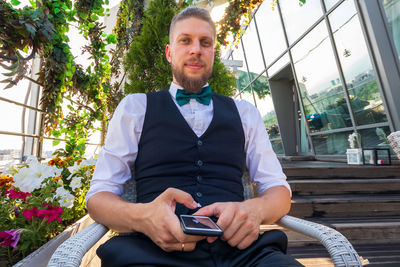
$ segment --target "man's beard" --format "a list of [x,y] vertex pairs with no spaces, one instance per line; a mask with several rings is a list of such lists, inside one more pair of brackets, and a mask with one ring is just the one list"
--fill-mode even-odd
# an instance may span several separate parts
[[[191,78],[186,76],[183,69],[181,70],[176,66],[173,64],[171,64],[172,71],[177,83],[182,86],[184,90],[192,93],[196,93],[200,91],[200,90],[208,81],[212,75],[212,69],[206,71],[198,78]],[[189,63],[191,61],[189,61],[185,63]]]

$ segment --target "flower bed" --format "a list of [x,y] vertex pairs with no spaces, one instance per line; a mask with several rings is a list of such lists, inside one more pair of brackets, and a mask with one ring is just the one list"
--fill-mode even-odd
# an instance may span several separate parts
[[16,166],[7,166],[0,175],[0,265],[5,266],[14,264],[58,234],[86,213],[85,198],[96,160],[79,160],[75,161],[71,158],[55,158],[46,163],[39,163],[37,159],[32,157],[28,159],[26,165]]

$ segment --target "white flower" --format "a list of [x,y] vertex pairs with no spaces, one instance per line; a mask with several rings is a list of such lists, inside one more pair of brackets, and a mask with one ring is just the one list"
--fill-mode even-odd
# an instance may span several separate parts
[[96,159],[92,157],[90,159],[86,160],[82,160],[81,164],[79,165],[83,167],[84,166],[94,166],[96,163]]
[[60,198],[59,201],[60,206],[63,207],[70,208],[73,206],[74,196],[67,190],[63,187],[58,187],[56,191],[56,195],[55,196],[56,198]]
[[28,165],[35,164],[39,164],[39,163],[36,157],[32,155],[29,155],[26,160],[26,163],[27,161]]
[[361,146],[359,138],[359,134],[355,132],[353,132],[353,133],[349,135],[348,140],[350,146],[353,150],[355,147],[357,142],[358,147],[360,147]]
[[14,161],[12,161],[8,163],[3,167],[2,173],[1,171],[1,175],[9,175],[13,176],[17,171],[17,170],[14,166]]
[[85,172],[85,176],[88,177],[90,177],[92,175],[92,171],[93,170],[89,169]]
[[81,187],[82,186],[81,181],[82,177],[76,177],[72,178],[72,180],[69,186],[71,187],[74,192],[76,189]]
[[84,166],[82,165],[78,165],[76,161],[73,166],[67,167],[71,174],[73,174],[77,172],[77,170],[78,172],[80,168]]
[[28,167],[22,167],[14,176],[14,185],[24,192],[28,192],[30,193],[34,190],[40,188],[42,183],[44,179],[40,176],[39,176],[35,173]]

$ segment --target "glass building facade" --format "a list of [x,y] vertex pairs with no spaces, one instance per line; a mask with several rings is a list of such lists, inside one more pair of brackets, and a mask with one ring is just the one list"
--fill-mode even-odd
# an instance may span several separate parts
[[[322,0],[308,1],[303,6],[292,0],[279,0],[274,9],[267,0],[259,6],[241,39],[238,48],[232,51],[230,59],[244,61],[243,67],[238,69],[238,93],[235,97],[245,99],[256,105],[262,116],[275,152],[282,155],[314,155],[324,157],[344,157],[349,145],[347,136],[356,130],[362,137],[362,147],[367,148],[377,147],[389,148],[386,137],[390,132],[399,130],[400,105],[395,103],[400,97],[399,73],[400,29],[400,0],[363,1],[347,0]],[[391,50],[387,51],[384,46],[390,46]]]

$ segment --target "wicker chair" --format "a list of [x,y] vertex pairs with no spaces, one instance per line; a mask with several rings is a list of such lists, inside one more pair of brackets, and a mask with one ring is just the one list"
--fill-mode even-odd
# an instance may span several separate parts
[[[336,267],[340,266],[354,267],[363,265],[359,256],[350,243],[344,236],[337,231],[326,226],[287,215],[280,219],[276,224],[287,229],[294,231],[317,240],[325,246],[329,253],[332,261]],[[90,250],[109,230],[103,225],[95,222],[75,235],[71,237],[59,246],[52,256],[47,266],[50,267],[76,267],[80,266],[82,259],[88,250]],[[126,183],[123,198],[128,201],[135,202],[136,193],[134,180],[131,180]],[[243,180],[244,190],[244,194],[246,198],[254,196],[254,186],[250,184],[248,175],[244,175]]]

